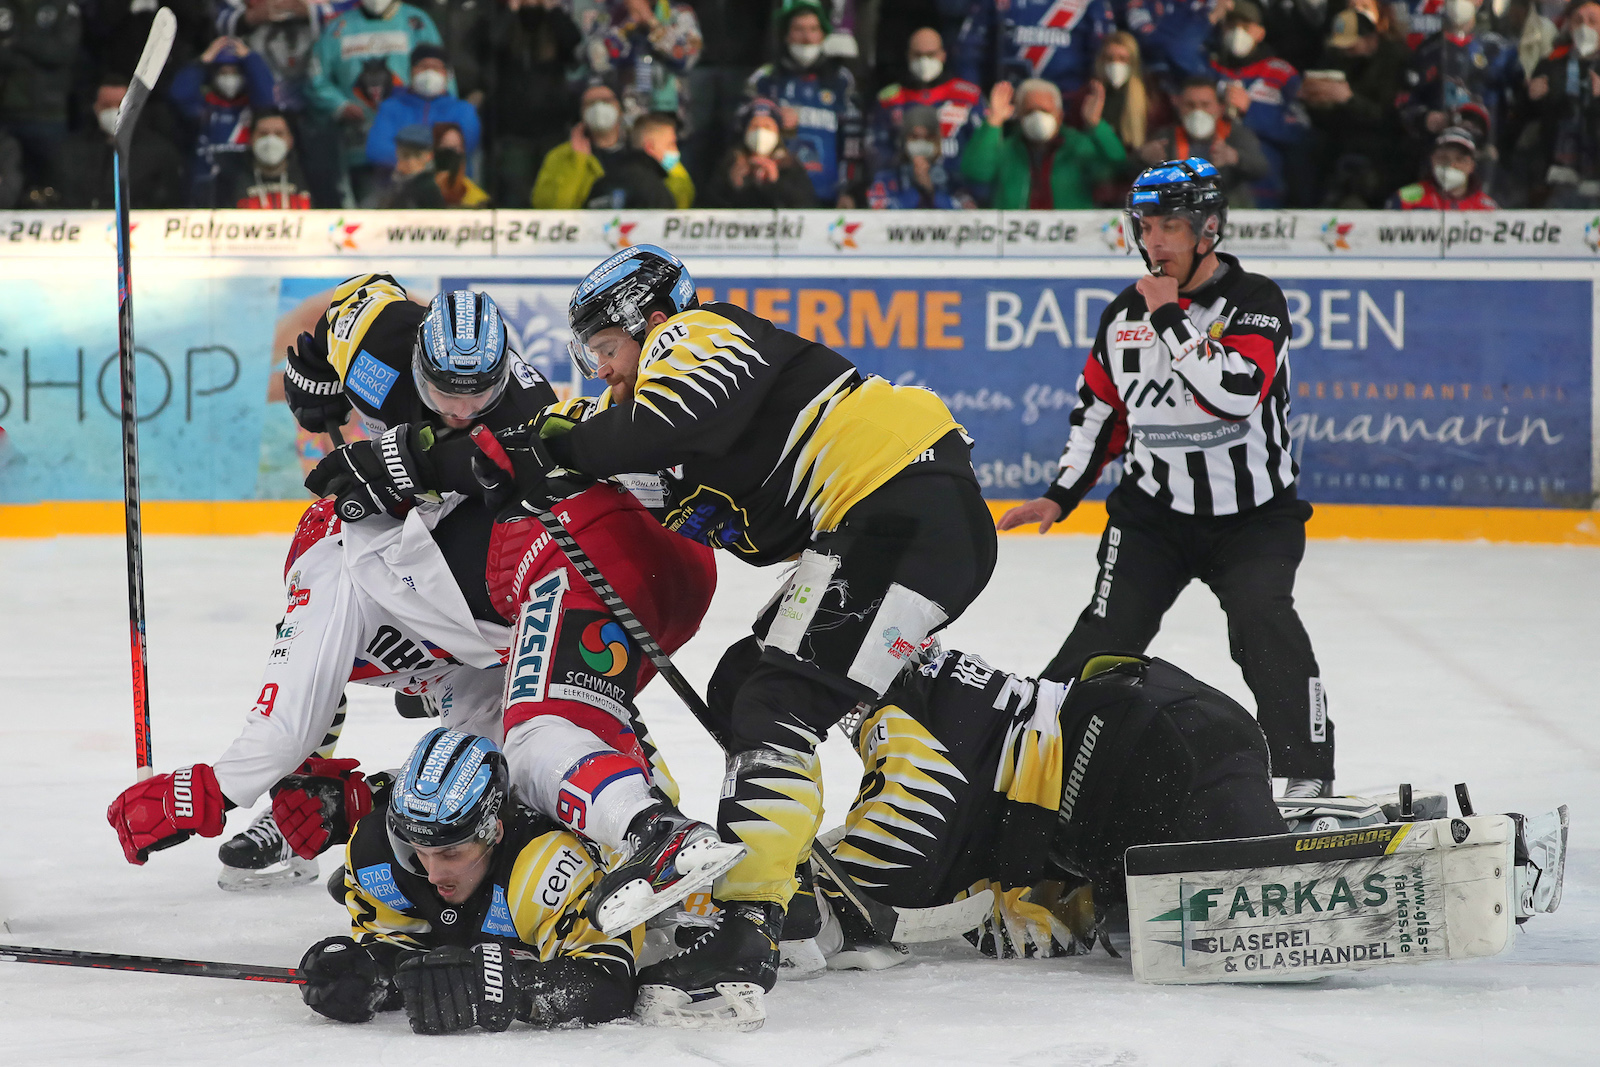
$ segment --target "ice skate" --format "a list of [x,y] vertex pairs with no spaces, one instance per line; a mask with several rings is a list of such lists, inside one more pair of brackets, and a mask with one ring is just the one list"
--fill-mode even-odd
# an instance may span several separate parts
[[218,887],[230,891],[240,891],[283,888],[316,882],[320,870],[315,859],[307,860],[295,855],[279,830],[268,807],[246,829],[221,845],[217,853],[223,865],[218,877]]
[[660,806],[645,811],[635,818],[628,831],[629,858],[601,879],[590,904],[592,920],[609,936],[631,929],[704,888],[737,863],[747,851],[744,845],[723,843],[712,826],[686,818],[673,807]]
[[816,940],[824,925],[822,908],[809,862],[803,862],[796,870],[798,886],[786,909],[784,924],[784,938],[780,943],[779,978],[784,981],[804,980],[820,976],[827,971],[827,958]]
[[687,950],[642,970],[634,1015],[646,1024],[696,1029],[748,1031],[759,1029],[765,1020],[764,995],[776,984],[784,912],[774,903],[737,901],[725,903],[716,926],[703,934]]

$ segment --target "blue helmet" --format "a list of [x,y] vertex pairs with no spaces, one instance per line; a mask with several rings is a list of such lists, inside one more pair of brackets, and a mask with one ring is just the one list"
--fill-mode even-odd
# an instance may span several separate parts
[[568,351],[584,376],[594,378],[599,360],[588,347],[589,338],[604,328],[620,327],[642,344],[649,330],[648,318],[658,310],[670,316],[698,306],[696,286],[685,266],[676,256],[659,246],[644,244],[623,249],[599,264],[578,284],[569,303],[569,321],[574,335]]
[[1220,188],[1218,170],[1209,162],[1197,156],[1182,160],[1167,161],[1143,171],[1135,180],[1126,199],[1125,216],[1128,235],[1145,260],[1147,267],[1153,267],[1142,239],[1140,220],[1144,217],[1175,215],[1186,218],[1190,223],[1196,238],[1197,250],[1200,242],[1210,239],[1213,249],[1221,238],[1227,219],[1227,201]]
[[473,839],[492,844],[496,838],[498,816],[508,797],[508,774],[503,754],[495,743],[485,738],[440,727],[427,733],[412,751],[392,787],[387,814],[387,830],[398,859],[414,868],[415,846],[442,847]]
[[493,406],[507,386],[514,352],[509,349],[507,330],[498,306],[489,295],[468,290],[457,290],[435,296],[419,329],[413,355],[414,380],[424,404],[438,414],[461,419],[474,419]]

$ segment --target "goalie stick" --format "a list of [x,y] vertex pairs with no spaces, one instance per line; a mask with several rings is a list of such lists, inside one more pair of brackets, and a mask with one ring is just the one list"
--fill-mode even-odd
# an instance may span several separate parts
[[[993,895],[988,889],[962,901],[926,908],[899,908],[872,899],[834,860],[823,845],[813,850],[812,858],[840,888],[884,939],[909,943],[944,940],[964,933],[978,926],[991,909]],[[694,715],[726,752],[727,740],[712,725],[711,713],[704,701],[553,512],[524,499],[523,504],[528,507],[555,544]],[[484,455],[506,473],[514,476],[511,461],[491,431],[479,424],[470,435]]]
[[120,379],[125,520],[135,745],[138,779],[147,779],[153,772],[150,726],[139,468],[131,267],[129,160],[133,134],[140,114],[164,66],[175,37],[176,20],[169,8],[157,10],[147,40],[118,113],[114,133],[114,169],[118,310],[118,352]]
[[0,945],[0,963],[34,963],[111,970],[185,975],[284,984],[303,985],[306,981],[296,968],[269,967],[164,957],[157,957],[26,946]]

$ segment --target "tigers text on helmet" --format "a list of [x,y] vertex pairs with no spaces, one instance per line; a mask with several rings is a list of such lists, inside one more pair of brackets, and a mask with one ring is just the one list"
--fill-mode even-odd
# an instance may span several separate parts
[[428,732],[412,751],[392,787],[386,819],[388,834],[396,855],[406,866],[417,870],[415,847],[444,847],[473,839],[491,845],[497,838],[497,820],[508,797],[508,774],[503,754],[492,740],[440,727]]
[[[1196,256],[1188,274],[1191,278],[1201,259],[1200,243],[1210,240],[1212,252],[1220,241],[1227,219],[1227,201],[1220,188],[1218,171],[1211,163],[1201,158],[1192,156],[1187,159],[1167,161],[1143,171],[1135,180],[1127,197],[1125,209],[1125,227],[1149,269],[1155,270],[1142,238],[1141,218],[1174,215],[1188,220],[1196,239]],[[1180,281],[1180,289],[1189,282],[1187,277]]]
[[479,417],[496,403],[507,386],[514,353],[509,350],[507,331],[498,306],[489,295],[468,290],[456,290],[435,296],[419,329],[413,355],[413,377],[424,405],[445,417],[468,420]]
[[659,246],[644,244],[623,249],[599,264],[576,287],[569,304],[569,321],[574,337],[569,343],[569,354],[585,377],[595,378],[599,359],[587,344],[599,330],[618,326],[642,344],[648,332],[648,317],[657,310],[669,316],[699,306],[695,283],[683,263],[676,256]]

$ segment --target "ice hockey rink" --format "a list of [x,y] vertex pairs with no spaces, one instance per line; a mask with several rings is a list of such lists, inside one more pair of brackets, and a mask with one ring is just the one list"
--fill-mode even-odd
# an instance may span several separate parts
[[[1350,1065],[1595,1064],[1600,1056],[1600,630],[1600,552],[1590,548],[1462,543],[1313,541],[1299,575],[1298,603],[1316,648],[1338,732],[1340,793],[1467,782],[1480,812],[1535,812],[1570,804],[1572,833],[1563,905],[1523,926],[1514,951],[1495,960],[1380,969],[1298,986],[1154,987],[1134,983],[1127,961],[1103,956],[1031,961],[989,961],[962,942],[920,947],[903,967],[880,973],[837,973],[776,988],[758,1034],[707,1034],[614,1024],[588,1031],[412,1036],[402,1011],[353,1027],[313,1015],[290,986],[32,965],[0,966],[0,1060],[6,1063],[541,1064],[795,1064]],[[195,839],[135,869],[124,862],[104,809],[133,778],[124,563],[121,537],[0,541],[5,606],[0,615],[0,906],[10,921],[9,943],[292,966],[311,942],[344,930],[344,914],[317,885],[254,895],[217,889],[216,840]],[[146,541],[154,753],[158,771],[216,757],[252,703],[280,608],[284,537],[153,537]],[[1094,575],[1094,539],[1080,536],[1002,538],[999,569],[987,591],[944,640],[1010,671],[1039,670],[1081,609]],[[1224,620],[1207,588],[1195,584],[1180,598],[1152,650],[1254,706],[1227,651]],[[687,812],[710,819],[723,769],[719,752],[659,682],[642,695],[642,710],[684,789]],[[701,633],[678,658],[699,685],[770,593],[778,575],[724,560],[717,599]],[[352,686],[352,712],[338,752],[377,769],[400,761],[424,725],[397,717],[388,691]],[[860,762],[837,735],[823,748],[829,828],[840,820],[854,793]],[[248,824],[249,811],[231,815],[228,834]]]

